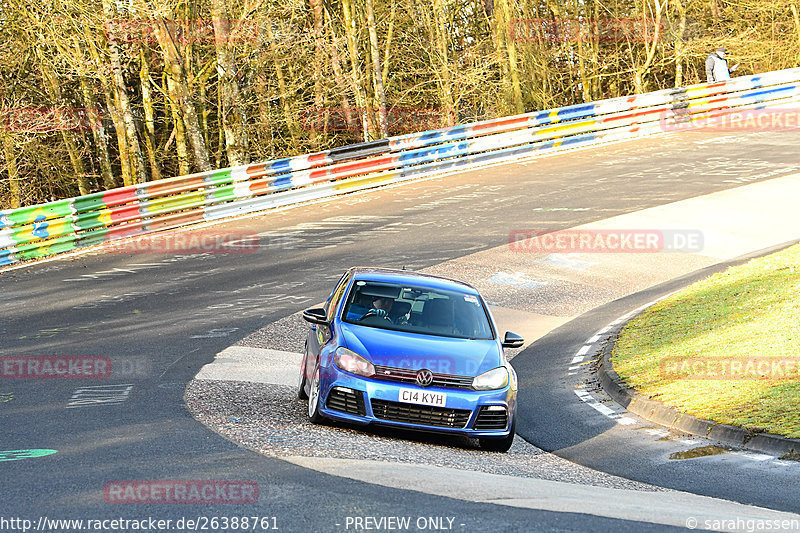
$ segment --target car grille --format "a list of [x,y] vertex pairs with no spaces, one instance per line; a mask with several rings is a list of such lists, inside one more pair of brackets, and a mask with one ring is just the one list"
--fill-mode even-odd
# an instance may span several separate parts
[[501,430],[506,428],[507,424],[507,411],[505,407],[501,406],[481,406],[476,421],[472,427],[476,430]]
[[471,411],[420,405],[372,399],[371,404],[374,416],[380,419],[442,427],[461,428],[465,427],[471,415]]
[[363,392],[340,387],[334,387],[329,394],[325,405],[329,409],[338,411],[353,415],[365,416],[366,414]]
[[[416,377],[418,370],[405,369],[392,367],[375,365],[375,373],[374,378],[378,379],[408,383],[416,383]],[[474,378],[467,376],[450,375],[448,374],[434,373],[432,382],[430,386],[471,389]]]

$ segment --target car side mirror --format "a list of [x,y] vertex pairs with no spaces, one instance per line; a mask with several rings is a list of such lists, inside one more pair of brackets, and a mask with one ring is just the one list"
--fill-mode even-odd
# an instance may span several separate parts
[[506,332],[502,345],[505,348],[517,348],[521,347],[524,343],[524,338],[512,332]]
[[326,312],[323,308],[311,308],[303,311],[303,319],[312,324],[328,325],[328,322]]

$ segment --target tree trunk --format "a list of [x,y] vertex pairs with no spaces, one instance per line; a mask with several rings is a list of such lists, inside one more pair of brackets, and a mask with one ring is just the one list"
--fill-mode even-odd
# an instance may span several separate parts
[[113,123],[116,136],[123,185],[128,186],[134,183],[133,173],[131,167],[130,153],[126,137],[125,125],[122,117],[122,113],[118,101],[112,93],[112,84],[106,76],[104,75],[108,69],[100,57],[96,47],[92,45],[92,37],[89,31],[88,26],[84,26],[83,31],[86,43],[90,43],[87,47],[97,70],[100,84],[102,89],[105,102]]
[[142,93],[142,101],[144,109],[145,119],[145,129],[144,134],[145,146],[150,164],[151,176],[152,180],[161,180],[162,176],[157,159],[154,120],[154,111],[152,98],[151,83],[152,83],[149,68],[149,54],[146,53],[145,47],[142,47],[140,54],[141,65],[140,72],[140,77]]
[[270,137],[269,148],[270,159],[275,158],[275,144],[271,101],[273,97],[269,92],[268,85],[266,81],[266,73],[263,69],[256,74],[255,90],[257,98],[259,111],[259,123],[256,132],[268,132]]
[[[653,24],[652,40],[650,41],[646,37],[650,32],[645,32],[643,41],[646,56],[645,61],[634,69],[634,82],[635,92],[638,94],[645,92],[645,76],[650,70],[659,42],[660,36],[662,12],[667,0],[654,0],[655,8],[655,18]],[[642,19],[643,29],[647,29],[647,9],[650,4],[647,0],[643,6]]]
[[169,104],[174,125],[173,134],[176,144],[176,151],[178,159],[179,171],[179,175],[186,175],[191,173],[192,162],[186,139],[185,121],[183,120],[182,111],[177,101],[175,84],[170,76],[166,74],[166,81],[169,97]]
[[509,79],[512,95],[512,101],[514,112],[518,114],[524,112],[524,107],[522,97],[518,65],[515,37],[513,33],[511,11],[511,7],[508,0],[496,0],[495,6],[498,19],[502,19],[500,30],[504,32],[505,44],[507,55]]
[[[66,147],[78,185],[79,191],[82,196],[91,193],[91,187],[87,175],[85,165],[78,146],[70,131],[63,128],[59,128],[59,132]],[[60,88],[59,81],[55,72],[51,67],[42,61],[40,65],[41,72],[44,83],[51,100],[56,105],[63,101]]]
[[388,79],[389,61],[394,29],[394,24],[396,13],[397,4],[396,0],[392,0],[392,5],[389,24],[387,32],[386,42],[384,54],[383,66],[383,70],[381,78],[385,91],[388,84]]
[[[329,16],[326,19],[330,25],[331,33],[331,65],[334,75],[334,79],[341,92],[341,98],[340,96],[342,110],[348,129],[353,126],[354,122],[350,103],[347,97],[347,83],[342,70],[338,39]],[[327,10],[325,12],[327,16]]]
[[504,25],[504,16],[502,7],[498,8],[493,1],[490,9],[487,5],[487,16],[491,16],[492,30],[492,36],[495,48],[496,63],[499,68],[502,93],[498,99],[505,108],[498,110],[502,114],[506,114],[509,101],[508,92],[511,87],[509,64],[506,59],[508,55],[506,43],[507,35]]
[[375,22],[373,0],[366,0],[367,23],[370,42],[370,53],[372,60],[372,72],[375,95],[375,100],[377,101],[378,121],[379,130],[383,138],[388,137],[388,125],[386,113],[386,100],[384,91],[383,80],[380,58],[380,50],[377,39],[377,32]]
[[675,6],[679,16],[679,26],[675,41],[675,87],[679,87],[683,86],[683,75],[684,59],[686,48],[684,41],[684,36],[687,25],[687,20],[685,7],[682,2],[682,0],[674,0]]
[[102,115],[97,106],[96,99],[85,77],[81,76],[80,81],[82,94],[91,122],[91,128],[99,159],[103,184],[105,189],[109,189],[114,188],[117,184],[113,174],[108,146],[108,141]]
[[798,9],[795,3],[789,4],[793,16],[793,20],[797,37],[798,45],[800,45],[800,14],[798,13]]
[[713,23],[716,25],[720,21],[721,15],[722,17],[720,7],[717,0],[710,0],[710,6],[712,14],[713,19]]
[[17,165],[16,154],[16,149],[10,131],[4,131],[0,127],[0,135],[2,137],[4,153],[6,164],[6,168],[9,178],[10,208],[17,208],[21,206],[21,194],[20,179]]
[[582,0],[574,0],[573,5],[574,11],[576,15],[576,20],[582,21],[577,26],[576,43],[579,74],[583,100],[584,102],[588,102],[593,99],[591,65],[590,61],[588,61],[589,51],[592,47],[592,38],[588,36],[583,26],[588,22],[590,27],[593,27],[590,9]]
[[[130,152],[131,160],[137,183],[143,183],[147,181],[146,169],[132,113],[121,65],[119,48],[116,37],[113,32],[108,32],[107,48],[111,65],[113,82],[120,108],[127,138],[127,144]],[[107,21],[115,20],[115,12],[112,0],[102,0],[104,14]]]
[[351,65],[351,81],[356,102],[356,106],[361,115],[361,122],[363,138],[364,142],[370,140],[369,135],[369,124],[365,93],[361,78],[361,71],[357,45],[357,34],[356,23],[353,11],[352,0],[342,0],[342,7],[347,45],[349,53]]
[[[312,77],[314,85],[314,101],[315,113],[323,113],[324,120],[323,125],[323,137],[327,132],[329,110],[325,108],[325,103],[323,83],[323,70],[322,70],[325,53],[323,43],[323,11],[322,0],[309,0],[313,21],[313,36],[315,51],[313,61],[313,70]],[[316,128],[311,130],[311,141],[313,150],[318,150],[320,145],[319,133]]]
[[434,33],[439,62],[439,73],[440,97],[443,108],[445,124],[452,127],[457,121],[456,103],[453,94],[453,82],[449,54],[448,33],[444,23],[446,19],[442,0],[434,0],[433,6],[434,14]]
[[211,170],[211,165],[200,121],[191,98],[184,61],[176,44],[177,40],[174,21],[162,20],[157,21],[154,25],[154,32],[162,51],[166,70],[172,81],[174,92],[173,96],[182,113],[186,129],[186,135],[193,153],[196,165],[201,172]]
[[285,122],[290,135],[293,152],[299,149],[299,133],[296,118],[291,109],[288,96],[289,97],[282,65],[280,59],[280,55],[276,45],[272,30],[268,24],[266,30],[275,72],[278,84],[279,96],[282,106]]

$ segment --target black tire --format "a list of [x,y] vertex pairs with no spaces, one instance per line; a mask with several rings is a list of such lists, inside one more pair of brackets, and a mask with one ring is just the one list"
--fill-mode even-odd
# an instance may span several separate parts
[[511,430],[508,436],[500,438],[480,438],[479,441],[481,449],[487,451],[503,453],[507,452],[510,448],[512,446],[515,434],[515,420],[512,424]]
[[303,400],[308,400],[308,394],[306,394],[306,368],[307,362],[306,357],[308,357],[308,345],[306,345],[306,349],[303,350],[303,359],[300,363],[300,381],[297,385],[297,397]]
[[306,367],[307,363],[306,356],[304,356],[301,362],[301,365],[299,381],[297,395],[300,400],[307,400],[308,396],[305,390],[305,386],[307,381],[305,376],[306,372]]
[[310,381],[310,392],[308,402],[308,420],[314,424],[318,424],[322,423],[324,417],[319,412],[320,391],[319,370],[319,365],[317,365]]

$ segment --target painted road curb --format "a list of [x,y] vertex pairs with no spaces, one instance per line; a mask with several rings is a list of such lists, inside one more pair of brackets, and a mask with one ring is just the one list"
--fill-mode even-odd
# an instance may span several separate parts
[[610,359],[614,344],[622,328],[631,320],[646,310],[648,306],[614,327],[603,347],[597,371],[600,382],[604,390],[618,403],[630,412],[640,417],[663,426],[737,447],[781,457],[794,455],[800,452],[800,439],[792,439],[772,434],[752,432],[737,426],[723,424],[699,418],[682,412],[661,402],[650,398],[626,386],[614,369]]

